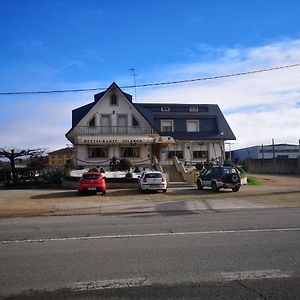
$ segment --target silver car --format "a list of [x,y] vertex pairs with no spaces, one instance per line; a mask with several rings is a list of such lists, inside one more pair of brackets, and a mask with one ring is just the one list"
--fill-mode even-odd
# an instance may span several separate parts
[[148,172],[143,172],[140,178],[139,177],[138,186],[139,190],[143,192],[143,191],[152,190],[167,192],[167,182],[165,174],[162,173],[158,171],[146,171]]

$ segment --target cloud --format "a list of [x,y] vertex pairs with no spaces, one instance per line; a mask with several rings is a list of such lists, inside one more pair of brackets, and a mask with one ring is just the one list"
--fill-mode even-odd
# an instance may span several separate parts
[[[137,90],[137,102],[202,103],[211,103],[219,105],[237,138],[232,148],[238,148],[260,144],[269,144],[273,137],[277,143],[298,143],[300,128],[300,89],[299,85],[300,67],[295,67],[269,72],[231,78],[152,88]],[[0,136],[0,146],[30,147],[45,147],[52,150],[65,146],[68,142],[64,135],[71,127],[71,110],[93,101],[93,95],[97,91],[88,93],[73,93],[32,96],[14,96],[1,103]],[[281,66],[300,62],[300,40],[288,41],[289,40],[253,48],[246,48],[238,45],[231,49],[214,49],[209,46],[199,45],[199,49],[194,51],[205,51],[214,55],[207,55],[205,60],[199,60],[189,64],[178,64],[162,67],[152,74],[148,73],[147,82],[169,81],[220,75]],[[86,88],[99,86],[108,88],[107,82],[83,82],[75,84],[77,88]],[[57,87],[63,89],[74,88],[73,84],[66,84],[60,82]],[[128,79],[119,78],[118,84],[122,85]],[[139,76],[141,82],[146,79]],[[125,92],[133,93],[132,89]],[[195,57],[200,53],[196,52]]]
[[[270,143],[270,139],[274,138],[281,142],[298,143],[300,128],[300,112],[299,108],[300,90],[299,85],[300,67],[294,67],[242,76],[208,81],[199,81],[192,83],[167,86],[140,91],[138,102],[161,102],[218,104],[225,115],[237,138],[236,148],[264,143]],[[251,48],[236,47],[231,49],[222,49],[222,55],[218,55],[215,59],[191,64],[170,66],[163,71],[159,77],[164,81],[188,79],[222,75],[276,67],[293,64],[300,63],[300,40],[295,40],[272,43],[261,47]],[[211,50],[207,47],[201,47],[216,54],[218,50]]]
[[65,147],[69,141],[65,138],[65,134],[71,127],[71,115],[72,109],[92,101],[92,95],[89,93],[76,94],[70,93],[64,94],[43,95],[36,97],[32,100],[30,96],[19,98],[15,96],[10,103],[2,104],[1,109],[3,116],[0,121],[0,134],[1,138],[0,143],[0,147],[9,147],[13,146],[19,148],[46,148],[49,150],[54,150],[61,147]]

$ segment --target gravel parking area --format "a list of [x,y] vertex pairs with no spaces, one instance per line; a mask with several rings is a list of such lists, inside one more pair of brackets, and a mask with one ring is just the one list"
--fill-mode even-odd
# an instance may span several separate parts
[[173,203],[180,201],[194,201],[199,203],[198,207],[201,207],[201,201],[227,201],[227,203],[250,202],[259,205],[257,206],[265,205],[285,207],[293,207],[300,206],[300,177],[290,176],[262,175],[254,175],[250,174],[249,176],[254,177],[262,183],[261,185],[253,186],[248,185],[241,188],[237,193],[227,190],[222,190],[218,193],[214,193],[209,189],[202,191],[196,189],[196,187],[169,188],[167,193],[155,192],[142,194],[136,189],[116,189],[108,190],[106,195],[94,195],[78,196],[76,191],[72,190],[31,189],[17,190],[8,190],[2,189],[0,192],[0,217],[26,216],[70,214],[107,213],[141,212],[154,211],[154,207],[158,207],[157,203],[169,203],[168,208]]

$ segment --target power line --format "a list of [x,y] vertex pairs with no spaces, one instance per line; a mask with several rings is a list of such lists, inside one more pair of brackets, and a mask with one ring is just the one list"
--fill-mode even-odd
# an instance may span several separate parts
[[[295,64],[287,65],[283,66],[257,70],[236,73],[209,77],[205,77],[190,79],[174,81],[161,82],[157,83],[150,83],[135,85],[123,86],[119,87],[123,89],[134,88],[152,87],[178,84],[193,82],[212,80],[227,78],[248,75],[253,74],[273,71],[296,67],[300,67],[300,62]],[[39,91],[31,91],[9,92],[0,92],[0,96],[3,95],[17,95],[42,94],[65,93],[70,93],[83,92],[104,90],[108,87],[102,87],[104,88],[99,87],[99,88],[72,89],[57,90]]]

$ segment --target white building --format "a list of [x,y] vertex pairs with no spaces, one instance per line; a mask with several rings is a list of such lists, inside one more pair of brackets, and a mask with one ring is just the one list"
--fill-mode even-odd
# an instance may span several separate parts
[[247,159],[262,159],[285,158],[289,158],[291,159],[300,157],[300,146],[298,145],[284,144],[276,144],[272,145],[265,145],[255,146],[239,149],[233,151],[233,155],[235,159],[239,161],[243,161]]
[[218,106],[209,104],[179,104],[163,103],[159,104],[143,103],[133,103],[131,95],[124,92],[118,87],[116,83],[112,83],[107,90],[94,96],[94,101],[72,111],[72,127],[65,136],[75,146],[77,165],[87,166],[107,166],[113,158],[117,159],[126,158],[131,160],[136,165],[150,165],[154,156],[162,164],[172,164],[172,157],[177,156],[182,162],[213,161],[222,161],[224,156],[224,142],[229,139],[234,141],[235,137]]

